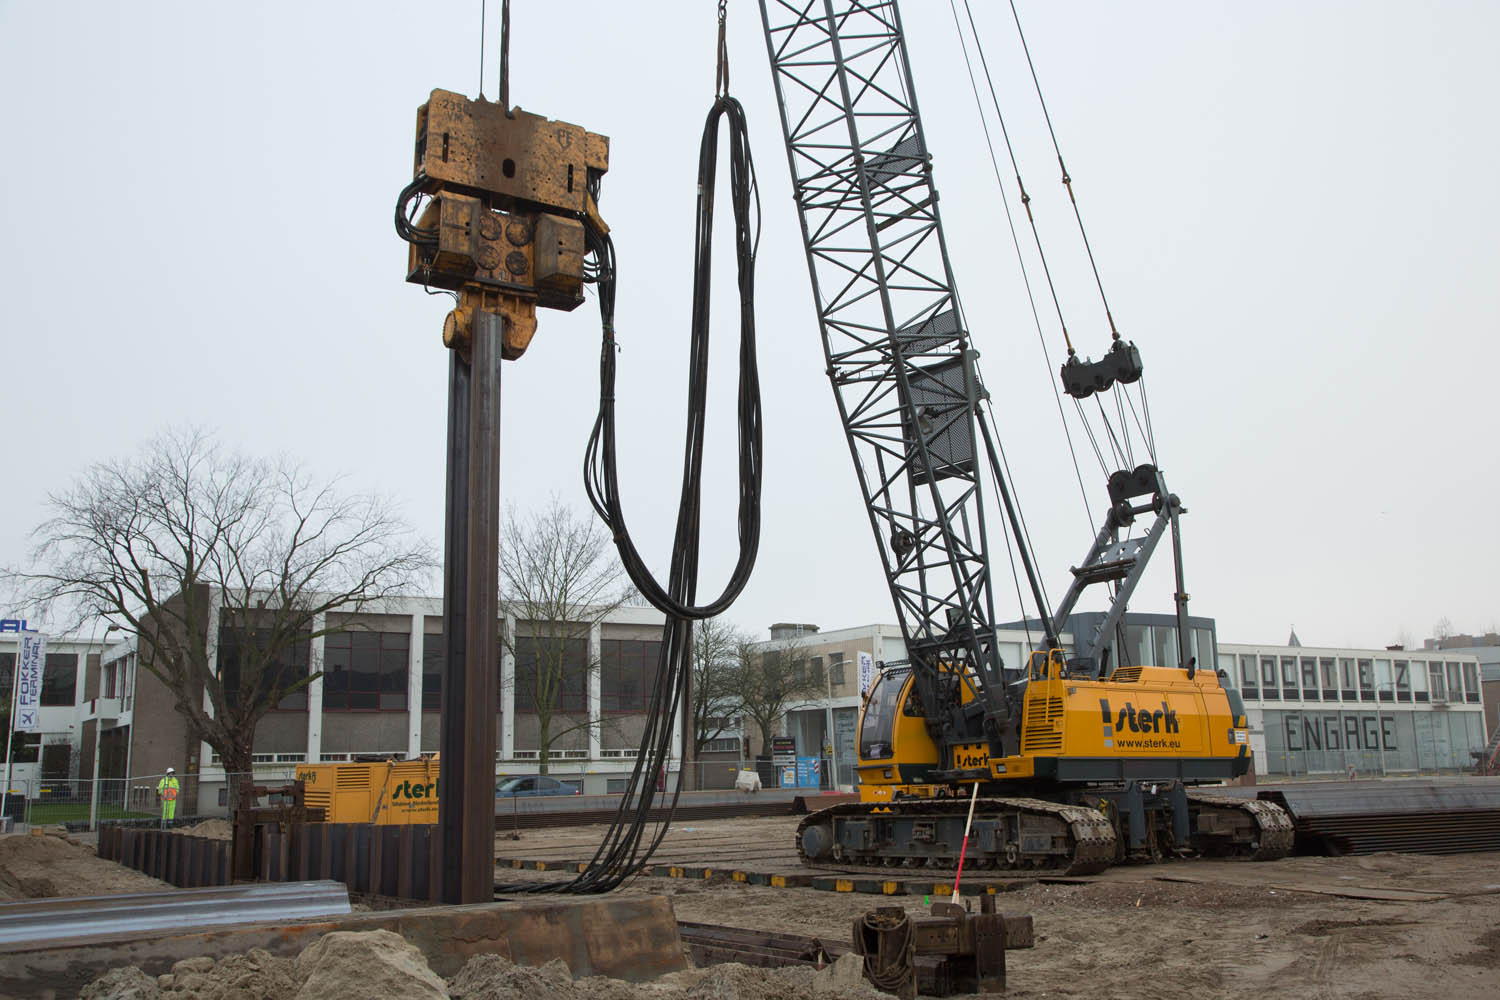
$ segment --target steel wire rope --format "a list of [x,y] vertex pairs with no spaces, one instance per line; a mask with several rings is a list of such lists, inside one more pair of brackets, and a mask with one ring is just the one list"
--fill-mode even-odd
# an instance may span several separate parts
[[[1121,337],[1116,326],[1086,229],[1072,184],[1072,178],[1067,168],[1045,99],[1014,0],[1008,1],[1028,68],[1057,158],[1063,184],[1068,193],[1096,285],[1110,330],[1112,341],[1120,341]],[[1139,389],[1142,399],[1142,408],[1145,413],[1145,425],[1141,430],[1142,437],[1147,441],[1148,452],[1155,463],[1154,432],[1151,427],[1145,389],[1143,383]]]
[[[1061,305],[1031,207],[1031,198],[1024,185],[1013,145],[1000,108],[985,54],[977,33],[968,0],[964,0],[966,12],[984,73],[999,127],[1004,140],[1021,197],[1021,202],[1026,211],[1041,264],[1058,319],[1069,357],[1073,357],[1075,353]],[[967,60],[967,48],[964,54]]]
[[1011,207],[1005,188],[987,119],[954,1],[949,0],[978,113],[1012,242],[1018,263],[1047,373],[1047,383],[1051,388],[1070,454],[1085,513],[1092,532],[1096,531],[1076,449],[1061,400],[1061,393],[1052,374],[1053,368],[1035,297],[1030,275],[1019,240]]

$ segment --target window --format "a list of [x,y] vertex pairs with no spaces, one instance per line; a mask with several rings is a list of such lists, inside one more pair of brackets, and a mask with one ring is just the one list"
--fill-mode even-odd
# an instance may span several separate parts
[[1464,698],[1467,703],[1479,703],[1480,699],[1477,663],[1463,663],[1462,668],[1464,683]]
[[1296,657],[1287,656],[1281,658],[1282,688],[1283,698],[1287,700],[1298,700],[1298,662]]
[[1411,672],[1414,700],[1418,703],[1427,703],[1430,698],[1430,682],[1426,661],[1412,661]]
[[1375,691],[1373,665],[1370,659],[1357,659],[1359,688],[1359,696],[1361,701],[1375,701]]
[[[270,640],[270,631],[258,630],[248,637],[244,630],[229,625],[220,628],[217,658],[220,677],[227,697],[232,702],[236,702],[239,696],[241,683],[241,664],[240,643],[247,639],[263,650]],[[258,700],[262,699],[278,686],[282,689],[308,676],[310,644],[304,637],[280,653],[278,662],[264,669],[254,697]],[[280,699],[275,710],[305,710],[307,706],[306,687]]]
[[1410,673],[1408,661],[1402,660],[1396,660],[1393,665],[1394,671],[1394,684],[1396,700],[1403,702],[1411,702],[1412,698]]
[[1446,663],[1447,671],[1447,684],[1450,700],[1455,702],[1463,700],[1463,693],[1461,673],[1461,665],[1453,660]]
[[844,656],[843,652],[833,652],[828,655],[828,664],[830,683],[836,686],[845,684]]
[[1359,690],[1355,686],[1355,662],[1348,657],[1341,657],[1338,661],[1338,676],[1340,676],[1340,685],[1338,685],[1338,696],[1350,703],[1359,698]]
[[1259,696],[1257,678],[1256,660],[1254,656],[1241,653],[1239,657],[1241,681],[1241,692],[1243,697],[1248,700],[1258,700]]
[[123,660],[117,660],[106,664],[103,670],[103,685],[102,698],[111,699],[118,697],[119,687],[119,674],[123,666]]
[[814,686],[822,686],[824,683],[824,658],[821,656],[812,656],[809,661],[810,669],[808,683]]
[[1197,628],[1192,631],[1196,641],[1195,646],[1195,654],[1198,665],[1205,666],[1216,662],[1212,629]]
[[1443,667],[1442,662],[1433,662],[1428,664],[1429,687],[1433,702],[1445,702],[1447,698]]
[[792,668],[792,681],[794,686],[799,688],[804,687],[807,683],[807,661],[801,657],[793,661]]
[[75,695],[78,658],[76,654],[49,653],[45,657],[43,677],[40,695],[40,705],[45,706],[75,706]]
[[41,734],[16,731],[11,735],[12,757],[12,763],[37,763],[39,758],[41,742]]
[[1326,701],[1338,700],[1338,688],[1336,663],[1333,657],[1320,657],[1319,662],[1321,677],[1322,699]]
[[323,711],[406,711],[407,693],[410,636],[404,632],[348,631],[327,636],[325,640]]
[[1310,657],[1301,657],[1301,673],[1303,697],[1308,700],[1318,700],[1318,667],[1316,658]]
[[740,753],[740,739],[736,737],[722,737],[705,741],[701,753]]
[[1391,702],[1395,700],[1394,683],[1391,665],[1391,661],[1387,659],[1376,659],[1375,664],[1375,678],[1378,700],[1384,702]]
[[1274,657],[1261,657],[1261,677],[1264,694],[1267,699],[1276,699],[1278,695],[1277,662]]
[[644,711],[651,700],[659,667],[661,644],[659,640],[629,640],[605,639],[601,642],[601,710],[607,712],[633,712]]
[[1167,626],[1154,626],[1152,630],[1154,641],[1156,663],[1163,667],[1175,669],[1181,666],[1180,662],[1176,631],[1175,627]]
[[440,712],[442,699],[443,634],[424,633],[422,640],[422,664],[423,676],[422,699],[422,712]]
[[557,712],[583,712],[587,710],[588,643],[586,638],[569,638],[562,636],[517,636],[515,642],[515,711],[536,714],[539,705]]

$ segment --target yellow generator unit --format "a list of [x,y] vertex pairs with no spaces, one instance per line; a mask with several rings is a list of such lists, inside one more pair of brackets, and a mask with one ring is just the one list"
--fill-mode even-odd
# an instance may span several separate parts
[[323,807],[328,823],[368,823],[380,825],[431,824],[438,822],[439,760],[434,756],[417,760],[305,765],[297,767],[295,778],[305,783],[305,802],[308,807]]

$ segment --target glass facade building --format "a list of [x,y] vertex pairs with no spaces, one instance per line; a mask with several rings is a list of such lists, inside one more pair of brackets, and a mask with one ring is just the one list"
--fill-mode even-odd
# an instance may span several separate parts
[[1223,684],[1239,687],[1249,718],[1257,774],[1270,776],[1325,775],[1379,775],[1468,770],[1473,766],[1472,753],[1485,747],[1484,707],[1477,657],[1435,650],[1381,650],[1221,644],[1217,660]]

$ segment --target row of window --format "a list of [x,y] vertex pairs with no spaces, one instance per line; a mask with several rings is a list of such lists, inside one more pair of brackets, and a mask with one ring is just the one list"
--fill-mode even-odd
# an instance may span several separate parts
[[[73,653],[47,653],[44,660],[40,704],[49,707],[61,706],[72,707],[76,702],[78,655]],[[0,689],[7,693],[12,690],[16,656],[14,652],[0,653]]]
[[1248,654],[1226,655],[1220,661],[1221,669],[1237,680],[1243,698],[1248,701],[1269,700],[1412,703],[1447,702],[1481,703],[1477,663],[1380,658]]
[[[408,711],[410,637],[407,633],[355,631],[325,636],[321,707],[324,712]],[[532,714],[543,708],[560,713],[581,713],[588,710],[588,643],[584,638],[518,636],[515,651],[515,711]],[[651,702],[661,649],[660,641],[605,639],[600,643],[600,709],[607,713],[644,711]],[[282,654],[278,663],[263,672],[256,689],[266,698],[308,676],[310,644],[304,639]],[[422,712],[441,711],[443,642],[441,635],[423,634]],[[221,630],[218,662],[225,689],[232,699],[241,688],[240,632],[227,628]],[[308,709],[308,689],[304,687],[279,699],[277,710],[299,711]]]

